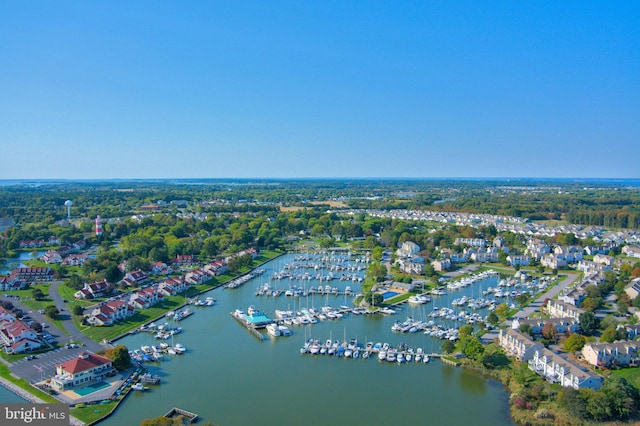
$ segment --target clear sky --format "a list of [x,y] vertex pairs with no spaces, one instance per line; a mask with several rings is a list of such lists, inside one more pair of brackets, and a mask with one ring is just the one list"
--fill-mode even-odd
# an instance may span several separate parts
[[640,2],[636,1],[290,1],[0,1],[0,179],[45,178],[428,177],[640,177]]

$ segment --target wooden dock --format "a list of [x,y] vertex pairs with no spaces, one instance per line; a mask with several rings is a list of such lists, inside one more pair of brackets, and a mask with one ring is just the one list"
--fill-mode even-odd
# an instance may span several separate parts
[[190,423],[196,423],[199,417],[197,414],[175,407],[173,407],[170,411],[165,414],[164,417],[171,418],[179,416],[182,416],[189,420]]
[[232,312],[229,314],[235,319],[246,329],[253,335],[260,340],[266,340],[267,338],[250,323],[247,321],[237,316]]

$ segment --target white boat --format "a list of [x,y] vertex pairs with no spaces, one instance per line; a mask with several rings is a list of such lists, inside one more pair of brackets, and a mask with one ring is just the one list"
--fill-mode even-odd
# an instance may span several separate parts
[[173,349],[177,354],[181,354],[187,351],[186,350],[186,349],[182,344],[179,343],[175,344],[175,345]]
[[149,389],[149,388],[144,386],[142,383],[139,382],[135,384],[131,387],[132,390],[141,391],[145,391]]
[[291,330],[287,327],[283,325],[279,325],[278,328],[282,336],[290,336],[293,334]]
[[269,334],[275,337],[281,336],[282,334],[277,324],[275,323],[271,323],[266,326],[266,329]]

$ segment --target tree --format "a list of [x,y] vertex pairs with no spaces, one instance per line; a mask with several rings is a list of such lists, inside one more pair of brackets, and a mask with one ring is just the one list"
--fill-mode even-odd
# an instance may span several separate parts
[[572,334],[566,338],[563,345],[564,350],[568,352],[576,352],[582,349],[586,342],[586,338],[580,334]]
[[558,332],[554,324],[550,322],[546,322],[548,323],[545,323],[542,329],[542,334],[544,338],[549,340],[552,341],[556,341]]
[[588,336],[594,333],[598,326],[598,320],[593,312],[588,312],[581,314],[579,318],[579,322],[582,333]]
[[482,356],[484,352],[484,347],[480,341],[476,336],[472,336],[466,344],[464,348],[463,353],[469,358],[475,360],[479,360]]
[[603,342],[611,343],[615,341],[617,337],[617,332],[615,327],[611,326],[604,330],[600,338],[600,341]]
[[521,324],[519,327],[519,331],[530,336],[532,336],[532,328],[531,324]]
[[559,393],[558,398],[559,404],[567,410],[570,415],[578,419],[582,419],[586,418],[586,401],[581,395],[579,391],[572,388],[563,388],[562,392]]
[[46,316],[54,320],[56,319],[59,314],[59,310],[54,305],[50,305],[46,307],[45,307],[44,311]]
[[131,360],[128,349],[125,345],[119,345],[111,349],[107,349],[105,352],[106,357],[112,360],[113,366],[115,368],[118,370],[122,370],[131,367]]
[[505,303],[501,303],[503,304],[499,304],[494,311],[499,317],[504,318],[508,315],[509,309],[508,305]]
[[497,314],[495,312],[491,311],[488,316],[487,319],[487,320],[491,325],[496,326],[499,322],[499,318]]
[[446,340],[442,345],[442,350],[444,354],[453,353],[451,352],[455,351],[455,345],[452,341],[448,340]]
[[458,335],[460,339],[471,336],[473,332],[473,326],[469,325],[465,325],[460,327],[458,331]]
[[529,297],[527,294],[523,293],[516,297],[516,300],[521,308],[525,306],[528,302],[529,301]]
[[32,291],[32,295],[35,300],[41,300],[45,298],[45,294],[43,292],[40,288],[34,288]]
[[504,367],[510,364],[509,358],[502,352],[498,351],[492,353],[484,352],[482,359],[482,363],[486,368],[490,369],[494,369],[500,367]]
[[75,305],[73,309],[73,314],[76,315],[83,315],[84,311],[81,305]]
[[372,306],[378,306],[382,304],[384,300],[383,296],[381,294],[374,292],[370,292],[366,294],[365,299],[368,304]]

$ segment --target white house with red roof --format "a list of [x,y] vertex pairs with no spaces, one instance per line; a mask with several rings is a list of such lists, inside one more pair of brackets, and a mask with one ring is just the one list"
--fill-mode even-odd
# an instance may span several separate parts
[[3,344],[5,352],[10,353],[19,353],[40,348],[42,345],[38,339],[36,333],[23,322],[18,320],[13,321],[3,321],[0,325],[0,338]]
[[220,275],[228,271],[227,263],[222,259],[217,259],[204,266],[203,268],[211,277],[215,276]]
[[74,297],[80,299],[89,299],[102,297],[110,295],[115,290],[115,286],[107,281],[103,279],[102,281],[89,284],[85,283],[82,289],[75,293],[74,292]]
[[87,255],[83,253],[81,254],[71,254],[62,260],[65,265],[72,266],[83,266],[87,259]]
[[156,304],[162,300],[163,296],[156,288],[152,287],[148,287],[135,292],[134,292],[129,299],[129,305],[135,308],[146,309]]
[[58,252],[54,250],[49,250],[43,254],[40,259],[46,263],[47,264],[55,264],[62,263],[63,261],[62,257],[59,252]]
[[150,279],[146,273],[139,269],[135,271],[128,272],[119,283],[129,287],[137,287],[142,285],[150,281]]
[[213,277],[208,274],[204,269],[197,269],[187,273],[185,276],[185,280],[188,284],[195,285],[210,281]]
[[151,273],[155,275],[168,275],[172,273],[173,273],[173,269],[169,266],[166,264],[162,262],[157,262],[152,265],[152,268]]
[[51,380],[51,386],[56,390],[61,391],[95,381],[102,380],[106,377],[116,374],[112,362],[109,358],[96,354],[88,352],[81,352],[78,357],[58,365],[56,365],[56,374]]
[[181,278],[171,278],[161,282],[158,286],[158,290],[162,295],[167,296],[173,296],[177,294],[181,293],[186,290],[189,286],[187,285],[186,281]]
[[116,322],[126,318],[134,314],[135,310],[132,306],[120,300],[114,300],[112,301],[105,302],[94,308],[89,317],[88,322],[93,325],[111,325]]

